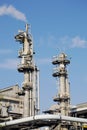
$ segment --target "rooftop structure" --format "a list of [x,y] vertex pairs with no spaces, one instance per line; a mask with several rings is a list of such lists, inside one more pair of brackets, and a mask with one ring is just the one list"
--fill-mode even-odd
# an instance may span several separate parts
[[86,118],[87,118],[87,102],[85,103],[81,103],[71,107],[71,116],[75,117]]

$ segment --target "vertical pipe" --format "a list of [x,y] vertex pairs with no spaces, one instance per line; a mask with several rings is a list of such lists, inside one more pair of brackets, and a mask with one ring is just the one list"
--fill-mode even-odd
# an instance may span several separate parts
[[27,90],[25,90],[24,103],[24,110],[23,117],[28,117],[29,115],[29,91]]
[[24,54],[27,54],[29,50],[29,43],[25,34],[24,46]]
[[67,104],[67,116],[69,116],[70,112],[70,83],[68,81],[68,77],[66,77],[66,94],[68,99],[67,102],[66,106]]
[[30,97],[29,98],[29,116],[32,116],[32,91],[30,89],[29,93]]
[[39,80],[40,76],[39,69],[37,72],[37,81],[38,79],[37,84],[37,86],[38,90],[37,88],[38,94],[37,95],[38,99],[37,103],[38,102],[37,108],[38,110],[38,114],[39,114],[40,106],[40,78]]
[[33,115],[35,115],[36,111],[35,113],[36,101],[36,71],[34,66],[33,79],[33,100],[32,98],[33,102],[32,107],[33,111]]
[[70,83],[68,82],[68,78],[66,76],[66,91],[67,89],[66,93],[68,96],[69,98],[70,96]]

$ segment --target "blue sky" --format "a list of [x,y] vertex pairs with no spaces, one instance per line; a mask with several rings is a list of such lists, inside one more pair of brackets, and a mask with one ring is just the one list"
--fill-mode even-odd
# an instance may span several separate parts
[[25,30],[25,24],[28,23],[30,24],[30,32],[32,33],[34,45],[34,49],[36,53],[35,56],[35,60],[37,65],[40,69],[40,99],[41,111],[48,109],[53,103],[53,97],[57,94],[57,90],[58,86],[57,85],[56,80],[53,76],[52,78],[53,67],[54,67],[51,62],[54,55],[58,55],[62,52],[66,53],[69,58],[71,59],[71,63],[68,67],[71,95],[71,104],[75,105],[83,102],[87,102],[87,57],[86,59],[87,53],[87,1],[77,0],[42,0],[44,1],[38,0],[17,0],[19,1],[13,0],[2,0],[4,1],[0,1],[0,88],[2,88],[17,84],[18,82],[19,86],[21,86],[23,79],[23,74],[18,73],[17,69],[17,65],[19,62],[18,57],[17,59],[18,53],[19,48],[20,50],[20,44],[15,42],[14,37],[18,32],[19,29]]

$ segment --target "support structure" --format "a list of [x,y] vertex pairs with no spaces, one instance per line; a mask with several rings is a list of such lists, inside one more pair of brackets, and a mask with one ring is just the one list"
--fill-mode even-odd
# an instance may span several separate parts
[[[30,33],[28,33],[28,29],[29,27],[27,23],[26,25],[26,29],[24,33],[24,31],[20,31],[18,35],[15,36],[16,41],[19,41],[23,46],[21,50],[19,52],[19,58],[21,58],[21,61],[19,65],[18,66],[18,71],[24,73],[24,82],[22,84],[22,92],[18,94],[22,95],[20,94],[24,95],[24,110],[23,117],[26,117],[31,116],[35,114],[36,109],[35,109],[38,103],[35,99],[37,97],[33,97],[35,96],[37,92],[36,92],[38,88],[39,88],[37,84],[34,83],[37,83],[37,78],[36,78],[38,74],[37,75],[38,70],[36,65],[35,67],[33,55],[34,54],[33,50],[33,46],[32,37]],[[36,86],[37,88],[37,89],[35,88]]]

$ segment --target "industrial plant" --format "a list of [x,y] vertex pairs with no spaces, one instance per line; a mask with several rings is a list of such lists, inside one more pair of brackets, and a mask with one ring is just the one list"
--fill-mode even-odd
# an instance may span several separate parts
[[54,67],[52,76],[56,78],[57,78],[58,84],[58,91],[56,95],[53,99],[53,101],[57,103],[56,104],[54,103],[49,109],[44,111],[43,114],[40,114],[40,103],[40,89],[39,91],[40,85],[40,79],[39,72],[40,74],[39,67],[35,65],[34,55],[35,53],[33,49],[33,43],[32,36],[29,32],[29,26],[27,23],[26,26],[25,31],[19,31],[17,35],[15,37],[16,42],[17,42],[22,45],[22,47],[18,52],[18,58],[20,58],[20,62],[18,66],[17,65],[17,69],[19,73],[23,73],[24,77],[24,79],[22,83],[22,87],[17,84],[13,85],[15,86],[10,86],[6,88],[0,89],[0,130],[31,130],[35,129],[52,130],[82,130],[87,129],[87,103],[77,104],[79,105],[73,106],[70,102],[70,86],[69,77],[67,69],[67,65],[71,64],[70,63],[70,60],[65,53],[61,53],[56,56],[53,56],[52,63]]

